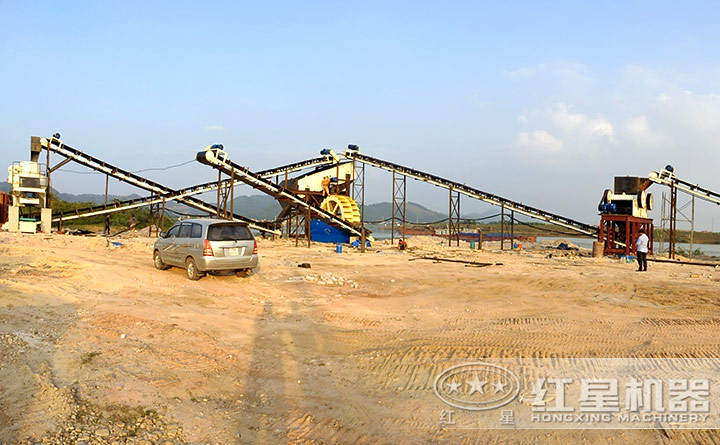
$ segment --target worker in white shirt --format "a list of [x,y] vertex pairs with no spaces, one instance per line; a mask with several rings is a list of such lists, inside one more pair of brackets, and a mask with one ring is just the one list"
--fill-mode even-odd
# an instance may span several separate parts
[[648,246],[649,238],[645,233],[643,229],[640,229],[638,238],[636,242],[636,249],[638,264],[638,271],[647,271],[647,260]]

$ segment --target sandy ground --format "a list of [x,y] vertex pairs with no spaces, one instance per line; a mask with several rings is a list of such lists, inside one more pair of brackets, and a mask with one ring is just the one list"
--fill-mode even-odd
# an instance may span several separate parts
[[[713,431],[650,430],[630,431],[502,431],[441,429],[437,420],[443,405],[433,393],[433,381],[449,360],[506,357],[719,357],[720,273],[708,268],[651,263],[648,274],[634,273],[635,265],[547,250],[500,252],[487,242],[483,252],[442,247],[435,238],[411,239],[409,252],[401,253],[386,246],[362,255],[356,252],[334,253],[334,246],[295,247],[293,242],[260,240],[261,272],[253,277],[209,276],[192,283],[181,269],[155,270],[151,258],[151,238],[121,239],[125,246],[114,248],[98,237],[0,234],[0,443],[413,443],[577,443],[581,441],[628,443],[720,443],[720,434]],[[504,264],[485,268],[410,259],[423,254]],[[311,270],[296,267],[309,261]]]

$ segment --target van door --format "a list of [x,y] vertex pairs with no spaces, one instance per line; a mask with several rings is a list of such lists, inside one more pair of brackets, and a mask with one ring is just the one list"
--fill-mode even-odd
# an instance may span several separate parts
[[191,223],[191,226],[189,238],[187,242],[187,248],[190,255],[197,259],[203,255],[204,239],[203,241],[202,233],[203,225],[196,223]]
[[176,224],[167,231],[164,238],[162,238],[158,244],[163,262],[169,265],[177,265],[177,251],[176,241],[179,234],[180,224]]
[[186,258],[191,255],[189,247],[191,231],[191,223],[182,223],[180,226],[179,234],[176,240],[177,249],[176,247],[177,260],[180,266],[184,267]]

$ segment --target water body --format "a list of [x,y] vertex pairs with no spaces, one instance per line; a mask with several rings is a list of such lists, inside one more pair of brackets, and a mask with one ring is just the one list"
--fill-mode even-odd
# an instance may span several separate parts
[[[592,244],[595,239],[591,238],[561,237],[550,237],[538,236],[537,241],[539,242],[547,240],[567,240],[583,248],[592,249]],[[720,257],[720,244],[693,244],[693,249],[699,249],[703,252],[705,256]],[[373,237],[377,240],[381,240],[390,239],[391,234],[389,230],[379,230],[372,233]],[[677,247],[689,251],[690,247],[689,243],[677,243]],[[660,243],[653,242],[654,252],[659,253],[660,251]],[[665,241],[664,246],[664,251],[667,251],[668,244]],[[408,236],[408,238],[412,238],[412,236]]]
[[[594,239],[588,238],[560,237],[537,237],[537,241],[552,240],[556,240],[565,239],[581,247],[591,249]],[[720,257],[720,245],[716,244],[693,244],[693,250],[698,248],[707,256]],[[690,246],[688,243],[677,243],[676,246],[689,252]],[[660,252],[660,243],[654,241],[653,248],[656,253]],[[664,242],[664,251],[667,251],[668,243]]]

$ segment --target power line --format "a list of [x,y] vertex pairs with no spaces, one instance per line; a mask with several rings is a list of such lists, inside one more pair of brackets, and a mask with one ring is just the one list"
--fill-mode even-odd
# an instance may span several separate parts
[[[449,218],[445,218],[437,221],[427,222],[410,222],[406,221],[407,224],[412,225],[428,225],[441,223],[446,222]],[[494,218],[501,215],[499,214],[500,213],[488,216],[479,218],[460,218],[461,221],[471,221],[475,222],[489,219]],[[365,221],[365,223],[370,224],[376,224],[385,222],[393,220],[392,218],[388,218],[383,220],[377,221]]]
[[571,237],[577,236],[579,234],[570,234],[547,228],[537,225],[535,225],[521,221],[516,218],[512,217],[513,220],[518,223],[529,227],[543,231]]
[[149,171],[162,171],[183,166],[196,161],[193,159],[188,161],[178,164],[160,168],[150,168],[133,171],[133,173],[139,173]]
[[[166,167],[150,168],[131,171],[131,173],[140,173],[150,171],[163,171],[179,167],[195,162],[195,160],[193,159],[182,163],[169,166]],[[93,171],[79,171],[73,170],[63,169],[59,171],[77,174],[96,175],[104,175],[104,173]]]

